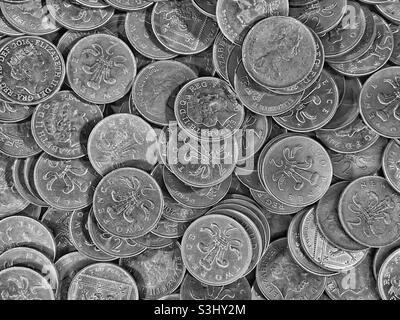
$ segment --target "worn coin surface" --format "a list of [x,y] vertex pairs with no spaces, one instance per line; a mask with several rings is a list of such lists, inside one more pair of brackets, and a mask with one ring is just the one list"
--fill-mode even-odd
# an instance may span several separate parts
[[68,296],[68,291],[70,284],[76,273],[88,265],[96,263],[96,261],[89,258],[79,252],[72,252],[65,255],[56,261],[55,266],[58,272],[59,279],[60,283],[60,287],[59,292],[57,299],[62,300],[67,300]]
[[14,267],[26,267],[31,269],[37,272],[41,275],[47,280],[54,292],[56,297],[59,289],[59,282],[58,273],[53,263],[42,253],[34,249],[26,247],[16,247],[8,250],[0,255],[0,270],[2,270]]
[[114,264],[108,263],[98,263],[87,266],[77,273],[71,282],[68,292],[68,300],[138,300],[139,296],[136,281],[130,276],[128,272]]
[[176,242],[162,249],[149,249],[139,256],[135,257],[120,259],[120,265],[125,269],[136,279],[138,287],[139,295],[140,299],[156,299],[171,294],[180,286],[186,271],[185,265],[183,263],[180,245]]
[[252,254],[251,240],[245,229],[236,221],[229,217],[217,214],[212,214],[200,218],[195,221],[189,226],[184,235],[182,241],[182,256],[186,267],[190,274],[203,283],[215,286],[220,286],[227,285],[234,282],[243,276],[249,268],[251,260]]
[[0,153],[0,183],[1,187],[0,192],[0,217],[3,218],[7,216],[12,215],[19,212],[24,209],[29,205],[28,199],[22,197],[17,188],[13,176],[14,171],[13,169],[14,165],[12,164],[14,163],[13,159]]
[[2,241],[0,248],[0,252],[2,253],[14,247],[27,247],[35,249],[46,255],[51,261],[54,261],[56,254],[56,246],[54,238],[50,231],[42,224],[34,219],[23,216],[14,216],[5,218],[0,221],[0,237]]
[[217,1],[216,12],[216,16],[219,28],[226,38],[235,43],[241,45],[243,42],[246,35],[254,24],[260,20],[272,16],[287,16],[289,13],[289,5],[288,0],[263,0],[239,1],[222,0]]
[[5,98],[12,102],[22,104],[31,105],[35,105],[48,99],[59,90],[63,82],[65,74],[65,66],[63,57],[56,47],[49,41],[41,37],[27,36],[14,38],[3,45],[0,49],[1,61],[0,79],[1,93]]
[[327,240],[337,247],[344,250],[355,251],[366,249],[366,247],[353,240],[347,233],[341,224],[339,217],[338,208],[339,200],[342,193],[349,184],[349,182],[338,182],[330,187],[326,194],[319,201],[315,211],[316,213],[316,222],[320,231]]
[[137,67],[135,57],[127,44],[120,39],[112,35],[102,34],[93,34],[78,41],[70,51],[67,60],[67,77],[72,89],[82,98],[90,102],[99,104],[112,103],[122,98],[131,89],[135,75],[136,77]]
[[316,132],[317,138],[328,148],[336,152],[344,154],[354,153],[364,151],[370,147],[378,140],[379,136],[377,133],[364,123],[364,121],[360,117],[356,117],[354,121],[347,125],[336,130],[325,130],[321,129]]
[[89,136],[88,145],[88,156],[93,167],[97,172],[103,176],[115,169],[122,167],[136,167],[148,171],[150,171],[157,162],[157,155],[158,151],[157,136],[153,128],[145,121],[139,117],[131,114],[115,114],[107,117],[96,125]]
[[245,39],[243,45],[243,60],[244,66],[249,75],[258,83],[266,87],[277,88],[282,88],[289,87],[297,83],[307,76],[312,69],[316,59],[316,46],[314,38],[312,34],[307,27],[297,20],[290,17],[270,17],[259,22],[250,30]]
[[377,141],[372,146],[365,150],[360,152],[348,154],[343,154],[335,152],[336,151],[327,150],[332,162],[334,176],[344,180],[354,180],[360,177],[374,174],[382,167],[382,159],[388,140],[380,136]]
[[324,148],[317,141],[305,136],[296,135],[286,137],[274,143],[266,153],[262,166],[261,176],[265,186],[272,195],[283,203],[291,206],[302,207],[312,204],[319,200],[325,193],[328,189],[332,178],[332,165],[328,155]]
[[317,300],[323,293],[325,286],[325,277],[316,276],[302,269],[291,257],[288,247],[288,243],[286,238],[282,238],[273,242],[266,251],[257,267],[256,274],[256,281],[263,295],[270,300]]
[[216,204],[225,197],[229,190],[231,184],[232,178],[230,177],[218,184],[210,187],[200,188],[193,187],[185,184],[180,180],[170,171],[164,166],[163,175],[166,187],[172,198],[183,205],[195,209],[202,209],[211,207]]
[[62,210],[70,210],[81,209],[91,204],[95,188],[101,177],[95,171],[87,158],[83,158],[71,160],[63,160],[52,157],[44,152],[39,158],[34,169],[34,177],[35,185],[40,196],[48,203],[55,208]]
[[163,209],[164,203],[161,189],[153,177],[141,170],[134,168],[121,168],[110,173],[102,179],[98,185],[94,194],[93,205],[93,211],[97,221],[105,230],[114,235],[124,238],[137,238],[143,236],[154,229],[161,217]]
[[55,299],[53,291],[46,279],[37,272],[25,267],[11,267],[0,272],[0,300],[53,300]]
[[209,77],[203,77],[195,79],[184,85],[177,95],[175,101],[175,115],[179,125],[191,135],[197,137],[205,138],[210,137],[215,137],[220,139],[229,138],[239,129],[243,122],[245,115],[243,105],[239,102],[235,93],[226,81],[217,78]]
[[175,98],[182,86],[197,77],[196,73],[189,67],[177,61],[160,61],[151,64],[142,69],[135,79],[132,91],[132,100],[135,105],[144,118],[153,123],[160,126],[164,126],[169,125],[170,121],[175,121],[174,106]]
[[382,247],[391,244],[400,238],[400,196],[383,177],[375,176],[366,176],[358,179],[352,182],[343,192],[340,198],[339,207],[339,218],[346,232],[355,240],[361,244],[370,247]]
[[398,110],[398,106],[400,102],[397,96],[398,92],[400,92],[400,67],[389,67],[374,73],[364,84],[361,93],[360,98],[361,114],[366,124],[367,124],[373,129],[381,135],[390,138],[400,138],[400,123]]
[[1,122],[12,123],[22,121],[28,118],[31,116],[35,109],[35,108],[22,104],[17,104],[9,103],[4,101],[0,101],[0,120]]
[[70,237],[69,229],[70,219],[72,212],[70,211],[64,211],[53,208],[48,208],[42,217],[41,222],[48,228],[49,228],[53,235],[56,243],[56,261],[62,256],[71,252],[76,251],[76,249]]
[[339,94],[337,86],[333,78],[324,70],[318,80],[310,87],[306,89],[301,100],[294,108],[287,112],[274,117],[274,119],[277,123],[291,131],[298,132],[308,132],[316,130],[328,124],[335,114],[339,104]]
[[302,246],[307,255],[312,259],[312,261],[325,269],[329,271],[338,272],[350,270],[360,263],[364,259],[368,252],[368,250],[360,251],[349,251],[340,249],[330,244],[319,230],[316,222],[315,209],[311,208],[308,212],[305,213],[300,225],[300,238]]
[[352,269],[327,278],[326,288],[325,291],[332,300],[380,300],[377,284],[372,271],[372,252],[369,252],[367,256],[359,265]]
[[58,30],[61,27],[51,17],[45,1],[39,0],[31,0],[23,3],[18,3],[18,4],[5,1],[0,1],[0,7],[4,16],[9,23],[20,32],[33,35],[44,35],[52,33]]
[[205,50],[211,46],[219,31],[217,23],[212,19],[204,15],[195,8],[190,0],[183,0],[181,1],[165,1],[157,2],[153,8],[151,20],[153,30],[155,35],[161,44],[169,50],[178,54],[194,54]]
[[242,278],[231,284],[223,286],[212,286],[204,284],[199,281],[193,277],[189,274],[186,274],[181,287],[180,292],[180,296],[181,300],[251,300],[251,288],[246,278]]
[[379,272],[378,279],[378,287],[381,298],[385,300],[400,300],[400,287],[399,283],[400,275],[400,268],[399,263],[400,249],[398,249],[388,256],[384,262]]
[[31,128],[31,121],[32,120],[28,119],[21,122],[15,123],[0,123],[0,151],[4,154],[16,158],[27,158],[39,154],[41,151],[41,149],[36,142],[32,133]]
[[131,11],[126,14],[125,23],[125,31],[129,41],[134,48],[143,55],[151,59],[161,60],[172,59],[178,55],[166,49],[158,40],[154,34],[152,27],[151,18],[152,8],[147,8],[147,9],[136,11]]
[[80,253],[89,258],[95,261],[111,261],[116,259],[116,258],[100,250],[94,243],[89,233],[88,221],[89,217],[90,209],[89,207],[82,210],[75,210],[70,217],[69,228],[70,237],[75,247]]
[[96,124],[104,118],[99,106],[88,103],[77,97],[72,91],[60,91],[47,101],[37,106],[32,118],[32,133],[38,145],[47,153],[54,157],[62,159],[74,159],[82,157],[87,153],[86,147],[88,138],[91,131]]
[[71,0],[46,0],[48,10],[52,18],[65,28],[80,31],[88,31],[102,26],[108,22],[114,14],[114,10],[112,7],[98,8],[89,7],[80,5]]

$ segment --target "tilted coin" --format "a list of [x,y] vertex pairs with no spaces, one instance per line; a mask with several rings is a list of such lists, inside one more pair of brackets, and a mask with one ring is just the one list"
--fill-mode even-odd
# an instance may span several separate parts
[[243,276],[249,267],[252,255],[251,240],[245,229],[237,222],[233,219],[226,216],[215,214],[211,214],[198,219],[189,226],[184,235],[182,241],[182,254],[185,265],[190,274],[203,283],[215,286],[220,286],[229,284],[234,282]]
[[244,109],[237,99],[235,92],[231,89],[226,81],[217,78],[209,77],[203,77],[195,79],[184,85],[177,95],[175,102],[175,115],[179,125],[191,135],[198,137],[216,137],[220,139],[228,138],[234,134],[239,129],[243,122],[244,118]]
[[10,123],[22,121],[28,118],[34,112],[35,108],[26,105],[20,104],[15,104],[2,101],[0,101],[0,121],[3,122]]
[[201,209],[210,207],[218,203],[221,199],[225,197],[229,190],[232,179],[233,178],[229,177],[222,182],[212,187],[198,188],[186,185],[181,181],[171,172],[166,168],[164,168],[163,175],[166,186],[171,196],[177,201],[183,205],[195,209]]
[[327,278],[326,288],[326,292],[332,300],[380,300],[377,284],[372,271],[372,254],[370,251],[366,258],[359,265],[352,269]]
[[73,210],[83,208],[91,204],[95,188],[101,177],[95,171],[87,158],[83,158],[71,160],[62,160],[55,158],[43,153],[37,161],[34,171],[34,175],[35,185],[41,197],[48,203],[55,208],[62,210]]
[[148,7],[152,5],[152,1],[140,0],[104,0],[113,7],[119,10],[129,11],[134,10],[140,10]]
[[185,265],[183,264],[180,245],[176,242],[162,249],[149,249],[139,256],[135,257],[120,259],[120,265],[132,275],[137,281],[139,295],[140,299],[156,299],[171,294],[180,286],[186,271]]
[[184,131],[174,133],[168,144],[168,159],[171,171],[179,179],[186,184],[198,188],[205,188],[217,185],[228,179],[233,172],[238,158],[238,150],[237,141],[234,136],[223,140],[209,139],[204,139],[200,140],[190,136]]
[[26,159],[24,159],[23,164],[23,177],[24,183],[28,190],[28,191],[33,197],[34,198],[30,200],[35,200],[31,203],[44,207],[48,207],[49,205],[48,203],[44,201],[42,197],[40,195],[35,184],[34,171],[36,165],[41,155],[40,154],[33,157],[30,157]]
[[284,203],[291,206],[303,207],[314,203],[320,199],[328,189],[332,178],[332,165],[328,155],[324,148],[316,141],[305,136],[296,135],[284,138],[273,144],[266,154],[263,163],[261,175],[265,185],[270,193],[279,200]]
[[90,102],[100,104],[110,103],[119,100],[130,90],[137,71],[136,60],[131,50],[127,44],[115,36],[103,34],[96,34],[85,37],[76,43],[69,53],[67,60],[67,77],[72,89],[82,98]]
[[246,278],[242,278],[231,284],[223,286],[212,286],[204,284],[194,278],[189,274],[187,274],[184,279],[182,283],[180,294],[181,300],[251,300],[251,288]]
[[48,208],[42,217],[41,221],[45,226],[49,228],[53,235],[56,243],[56,261],[62,256],[71,252],[76,251],[76,249],[70,237],[69,228],[70,221],[71,211],[64,211],[52,208]]
[[47,6],[45,2],[41,0],[31,0],[26,2],[17,4],[13,3],[9,3],[5,1],[1,1],[0,6],[2,12],[7,21],[16,29],[23,33],[34,35],[45,35],[56,31],[61,27],[51,17]]
[[163,237],[175,239],[181,237],[184,233],[187,228],[190,224],[190,222],[177,222],[169,220],[162,216],[156,226],[151,232],[161,237]]
[[243,2],[237,1],[221,0],[217,2],[216,11],[216,16],[219,28],[226,38],[235,43],[242,44],[246,35],[254,24],[260,20],[272,16],[287,16],[289,13],[289,4],[287,0],[274,0],[252,1]]
[[327,59],[337,57],[346,54],[356,47],[357,44],[361,41],[366,29],[366,17],[362,8],[357,2],[348,0],[347,3],[346,10],[352,14],[351,19],[346,15],[344,16],[342,20],[335,28],[323,35],[321,39],[324,47],[325,54]]
[[262,294],[270,300],[317,300],[322,294],[325,287],[325,278],[314,275],[300,268],[291,257],[289,252],[287,238],[282,238],[273,242],[264,254],[260,262],[257,267],[256,276],[256,280]]
[[135,105],[144,118],[157,125],[164,126],[175,120],[174,107],[174,103],[176,96],[183,85],[197,77],[196,73],[192,69],[177,61],[160,61],[151,64],[142,69],[135,79],[132,91],[132,100]]
[[147,171],[151,170],[157,161],[158,144],[157,143],[157,135],[151,126],[141,118],[137,116],[129,114],[117,114],[107,117],[96,125],[89,136],[88,145],[88,155],[91,163],[95,170],[103,176],[115,169],[122,167],[136,167]]
[[326,194],[319,201],[315,211],[316,213],[316,222],[320,231],[325,237],[325,238],[335,246],[344,250],[356,251],[366,249],[366,247],[353,240],[347,233],[341,224],[339,217],[338,209],[339,200],[342,193],[349,184],[349,182],[338,182],[330,187]]
[[192,0],[193,5],[202,13],[205,15],[215,19],[216,18],[216,14],[217,0],[208,0],[204,1],[200,0]]
[[166,49],[158,40],[154,34],[151,22],[151,18],[152,8],[148,8],[143,10],[137,11],[131,11],[126,14],[125,27],[125,31],[131,45],[139,52],[143,55],[151,59],[162,60],[174,58],[177,54]]
[[60,287],[58,296],[56,298],[59,300],[67,300],[69,286],[73,278],[76,274],[78,272],[85,267],[96,262],[92,260],[78,252],[73,252],[63,256],[55,262],[55,266],[58,272],[59,279],[60,283]]
[[27,119],[22,122],[14,123],[0,123],[0,150],[2,153],[15,158],[27,158],[36,155],[42,151],[34,139],[31,129],[31,120]]
[[378,139],[379,135],[363,122],[363,121],[360,117],[356,117],[354,121],[347,125],[336,130],[327,130],[321,129],[316,132],[317,138],[328,148],[336,152],[344,154],[349,154],[363,151],[367,149],[373,145]]
[[143,253],[146,249],[145,247],[139,244],[132,239],[126,238],[121,238],[113,235],[104,230],[98,223],[95,218],[92,209],[89,214],[87,224],[90,237],[95,245],[102,251],[111,256],[122,258],[134,256]]
[[147,248],[148,249],[161,249],[169,246],[173,244],[176,240],[177,239],[161,237],[152,233],[153,232],[150,232],[145,235],[141,237],[137,238],[135,238],[135,242]]
[[341,102],[335,114],[329,123],[325,125],[323,129],[338,129],[343,127],[349,124],[355,120],[359,114],[359,98],[362,87],[362,85],[359,78],[354,77],[350,78],[344,78],[344,85],[345,91]]
[[61,25],[68,29],[71,29],[79,31],[85,31],[95,29],[104,25],[111,18],[114,13],[114,9],[112,7],[100,8],[93,8],[82,6],[71,0],[46,0],[47,7],[51,16],[55,20]]
[[399,261],[400,249],[398,249],[388,256],[384,262],[379,272],[378,279],[378,287],[380,295],[383,300],[400,300],[399,284],[400,272]]
[[400,239],[390,245],[383,247],[377,249],[373,260],[373,272],[376,280],[377,278],[378,280],[378,275],[381,268],[384,262],[389,255],[395,251],[400,248]]
[[0,49],[0,53],[1,57],[0,62],[1,67],[0,74],[1,94],[11,102],[29,105],[35,105],[48,99],[59,90],[63,82],[65,74],[65,66],[63,58],[61,54],[53,44],[44,38],[31,36],[22,36],[11,40],[5,44]]
[[247,108],[255,113],[267,116],[274,116],[279,115],[293,108],[301,99],[303,95],[303,92],[291,95],[280,95],[266,89],[254,81],[248,74],[244,67],[243,62],[241,62],[235,71],[234,86],[239,99]]
[[278,200],[267,191],[266,192],[262,192],[254,190],[250,190],[251,194],[258,204],[275,214],[282,215],[289,215],[298,212],[302,208],[287,205]]
[[53,300],[55,299],[53,291],[50,285],[45,278],[35,271],[24,267],[13,267],[0,271],[0,300]]
[[[167,1],[157,2],[153,8],[151,20],[152,26],[154,33],[161,44],[171,51],[180,54],[193,54],[201,52],[211,46],[219,30],[216,22],[212,19],[202,14],[195,8],[190,0],[183,0],[181,1]],[[167,23],[172,19],[174,23]],[[186,28],[181,28],[182,24]]]
[[22,197],[13,178],[15,171],[13,168],[14,167],[14,163],[13,159],[0,153],[0,183],[1,187],[0,196],[0,217],[3,218],[7,216],[12,215],[19,212],[24,209],[29,205],[29,200]]
[[290,7],[289,15],[296,18],[310,28],[315,31],[318,35],[322,35],[331,30],[338,25],[347,11],[347,0],[318,0],[320,1],[309,2],[297,7],[293,6]]
[[372,45],[364,55],[352,61],[344,63],[330,63],[330,66],[337,71],[348,76],[363,76],[371,74],[382,68],[387,62],[391,56],[393,51],[394,45],[393,35],[387,22],[378,15],[373,13],[377,30],[375,39]]
[[305,213],[300,225],[300,238],[303,249],[312,261],[323,268],[329,271],[338,272],[350,270],[359,264],[366,256],[369,250],[357,251],[351,251],[343,250],[330,244],[319,230],[316,222],[315,209],[311,208],[308,212]]
[[313,274],[326,277],[336,273],[325,269],[313,262],[305,252],[304,248],[302,246],[300,238],[300,224],[302,220],[304,215],[308,211],[303,210],[298,213],[295,216],[291,221],[289,227],[287,231],[287,236],[288,246],[291,256],[296,263],[303,269],[308,272]]
[[35,249],[44,254],[52,261],[54,261],[56,254],[56,246],[54,238],[50,231],[42,224],[34,219],[22,216],[14,216],[5,218],[0,221],[0,238],[2,239],[2,243],[0,247],[1,254],[11,248],[23,246]]
[[123,269],[114,264],[108,263],[97,263],[85,267],[75,275],[71,282],[68,292],[68,300],[138,300],[139,296],[136,281]]
[[400,67],[389,67],[375,73],[365,82],[361,91],[360,98],[361,114],[366,124],[381,135],[390,138],[400,138],[400,124],[399,115],[397,111],[399,102],[397,95],[400,90]]
[[94,8],[104,8],[110,6],[103,0],[76,0],[76,2],[82,5],[82,6]]
[[217,214],[226,216],[231,218],[238,222],[246,231],[249,237],[250,237],[252,253],[250,264],[246,272],[243,276],[247,276],[254,270],[260,259],[265,248],[266,244],[264,239],[260,231],[261,228],[255,224],[253,219],[251,219],[245,214],[239,211],[240,208],[233,209],[222,204],[217,206],[208,212],[207,215]]
[[213,47],[213,63],[217,73],[225,80],[228,81],[227,69],[227,65],[229,56],[235,45],[233,44],[220,32],[217,36],[214,42]]
[[181,300],[180,295],[179,293],[174,293],[176,294],[167,295],[162,297],[156,300]]
[[340,198],[339,207],[339,218],[346,232],[355,240],[361,244],[370,247],[380,247],[389,245],[400,238],[400,196],[390,185],[384,178],[377,176],[362,177],[352,182],[343,192]]
[[333,78],[325,71],[323,71],[319,79],[310,87],[306,89],[301,100],[294,108],[287,112],[274,117],[274,119],[277,123],[291,131],[298,132],[309,132],[321,128],[331,120],[335,114],[339,104],[339,94],[337,86]]
[[93,211],[97,221],[105,230],[114,235],[124,238],[137,238],[143,236],[155,228],[161,216],[164,202],[161,189],[153,177],[141,170],[134,168],[121,168],[110,173],[101,180],[96,189],[93,202]]
[[399,162],[400,147],[395,141],[391,141],[387,146],[383,154],[382,163],[384,175],[387,180],[392,187],[398,192],[400,192],[400,160]]
[[302,23],[295,19],[290,17],[270,17],[259,22],[250,30],[245,39],[243,45],[243,60],[244,66],[249,75],[257,82],[265,87],[278,88],[282,88],[292,86],[300,81],[312,70],[316,56],[316,46],[313,35]]
[[203,215],[207,211],[204,209],[197,209],[189,207],[184,206],[175,200],[168,196],[164,194],[164,206],[162,216],[166,219],[173,222],[177,222],[179,227],[180,228],[187,225],[182,223],[192,221]]
[[111,261],[116,259],[116,258],[100,250],[94,243],[90,236],[89,231],[88,223],[90,208],[86,208],[83,210],[75,210],[70,217],[69,228],[70,237],[75,247],[80,253],[89,258],[96,261]]
[[0,270],[2,270],[14,267],[25,267],[33,270],[37,272],[41,275],[47,280],[51,287],[56,297],[59,289],[59,284],[58,273],[53,263],[42,253],[34,249],[25,247],[19,247],[10,249],[0,255]]
[[[25,180],[24,167],[26,159],[16,159],[12,167],[12,179],[16,190],[20,195],[24,199],[35,205],[42,206],[44,202],[42,199],[37,197],[32,191],[32,189]],[[7,211],[2,214],[7,215]]]
[[380,169],[382,165],[382,159],[388,140],[380,136],[379,138],[372,146],[365,150],[360,152],[348,154],[343,154],[328,150],[327,150],[332,161],[334,176],[346,180],[354,180],[362,176],[372,175]]
[[86,147],[88,138],[91,131],[97,123],[103,119],[103,115],[97,105],[90,104],[79,98],[72,91],[60,91],[47,101],[37,106],[32,118],[32,132],[36,142],[47,153],[54,157],[62,159],[74,159],[82,157],[87,153]]

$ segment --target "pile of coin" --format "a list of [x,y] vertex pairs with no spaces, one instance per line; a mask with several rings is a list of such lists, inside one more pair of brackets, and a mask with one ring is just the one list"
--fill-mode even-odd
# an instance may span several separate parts
[[400,50],[400,1],[386,0],[164,0],[1,0],[0,6],[0,299],[89,300],[235,300],[400,299]]

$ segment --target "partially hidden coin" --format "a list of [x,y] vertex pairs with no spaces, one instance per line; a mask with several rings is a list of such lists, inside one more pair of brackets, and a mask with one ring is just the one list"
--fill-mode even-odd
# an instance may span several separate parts
[[22,104],[17,104],[9,103],[4,101],[0,101],[0,120],[1,122],[12,123],[23,121],[31,116],[35,109],[35,108]]
[[383,300],[400,300],[399,285],[400,272],[399,261],[400,249],[398,249],[392,253],[387,257],[382,266],[379,272],[378,279],[378,287],[380,295]]

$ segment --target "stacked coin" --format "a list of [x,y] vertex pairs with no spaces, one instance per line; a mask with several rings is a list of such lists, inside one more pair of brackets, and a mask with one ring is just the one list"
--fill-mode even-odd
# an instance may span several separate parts
[[154,1],[134,0],[30,0],[0,2],[0,240],[0,299],[136,300],[141,299],[180,300],[295,300],[400,299],[400,114],[398,110],[400,93],[400,5],[397,1],[305,0],[177,0]]

